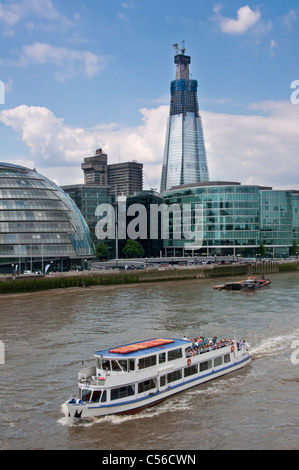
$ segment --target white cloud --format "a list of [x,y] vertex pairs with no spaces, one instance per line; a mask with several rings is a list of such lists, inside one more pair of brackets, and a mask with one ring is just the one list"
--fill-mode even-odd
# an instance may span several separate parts
[[85,157],[93,155],[96,149],[101,146],[108,155],[110,163],[135,160],[144,164],[146,177],[151,185],[158,185],[160,178],[161,151],[163,147],[168,110],[168,106],[160,107],[156,109],[141,109],[143,124],[133,128],[120,127],[113,123],[108,125],[100,124],[91,129],[74,128],[66,125],[63,119],[55,116],[53,112],[46,108],[22,105],[16,108],[2,111],[0,115],[0,122],[14,129],[24,143],[29,149],[31,155],[28,159],[28,167],[34,166],[42,173],[41,169],[45,169],[44,174],[60,184],[67,184],[83,182],[83,174],[80,167]]
[[0,21],[8,27],[12,27],[27,17],[32,15],[47,21],[48,22],[54,21],[61,27],[65,29],[70,27],[73,23],[55,8],[51,0],[24,0],[20,1],[12,2],[8,4],[0,3]]
[[219,14],[221,10],[222,8],[223,10],[223,5],[219,4],[217,4],[213,7],[213,11],[217,14]]
[[286,28],[290,30],[292,30],[295,23],[296,23],[297,19],[297,14],[295,9],[291,9],[283,18],[283,22]]
[[23,46],[21,56],[17,65],[25,66],[33,64],[44,64],[49,63],[54,64],[57,68],[55,74],[56,79],[62,81],[72,77],[83,74],[89,77],[91,77],[102,71],[106,67],[107,63],[105,56],[97,55],[89,51],[84,51],[63,47],[59,47],[44,43],[35,42],[34,44]]
[[277,102],[269,101],[253,104],[250,108],[266,115],[231,115],[206,112],[202,113],[207,146],[208,159],[211,179],[217,180],[238,181],[244,184],[258,184],[271,186],[278,189],[280,188],[299,189],[299,176],[298,157],[299,139],[298,128],[299,106],[293,105],[288,101]]
[[278,44],[273,38],[270,42],[270,57],[273,57],[275,54],[275,48],[279,47],[278,46]]
[[[222,32],[230,34],[241,34],[245,33],[254,26],[258,23],[261,18],[261,13],[259,9],[254,11],[247,5],[240,8],[237,12],[237,19],[234,19],[223,17],[220,14],[217,14],[216,19],[220,27]],[[220,10],[218,5],[218,7],[215,11],[219,13]]]
[[[142,108],[142,123],[134,128],[122,127],[115,123],[97,125],[91,129],[74,128],[67,125],[63,119],[57,117],[47,108],[23,106],[0,112],[0,121],[14,130],[30,150],[27,167],[34,167],[44,175],[61,185],[79,183],[83,183],[83,173],[80,166],[84,158],[93,155],[97,147],[101,147],[108,156],[109,163],[136,160],[144,165],[144,187],[154,186],[159,189],[167,118],[169,110],[168,106],[162,106],[152,109]],[[251,105],[251,115],[234,115],[214,113],[206,111],[202,112],[202,116],[210,175],[210,180],[238,181],[244,184],[257,184],[271,186],[275,188],[299,189],[299,175],[298,156],[299,142],[298,125],[299,105],[292,105],[289,101],[281,102],[268,101]]]
[[9,26],[11,26],[17,23],[23,15],[23,11],[22,4],[20,3],[14,3],[7,5],[0,3],[0,20],[4,23]]
[[22,105],[16,108],[0,112],[0,119],[5,125],[13,128],[30,150],[31,155],[35,158],[35,164],[42,166],[58,166],[60,163],[64,165],[73,162],[79,162],[83,155],[87,153],[92,152],[97,144],[96,137],[86,130],[78,128],[76,129],[65,125],[63,118],[57,118],[49,109],[42,107],[31,107]]

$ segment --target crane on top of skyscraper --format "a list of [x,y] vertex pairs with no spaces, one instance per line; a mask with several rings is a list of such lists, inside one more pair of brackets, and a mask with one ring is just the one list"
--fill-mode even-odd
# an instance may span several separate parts
[[182,48],[180,49],[177,43],[173,44],[173,46],[176,50],[176,54],[179,54],[180,53],[184,55],[186,50],[185,46],[185,42],[183,39],[182,44]]

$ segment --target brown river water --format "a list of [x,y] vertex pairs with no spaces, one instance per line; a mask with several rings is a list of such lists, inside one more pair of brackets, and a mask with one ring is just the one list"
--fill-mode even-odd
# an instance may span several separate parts
[[[69,289],[30,294],[0,296],[0,339],[5,347],[5,361],[0,366],[0,449],[52,449],[142,450],[165,450],[244,449],[299,449],[299,313],[299,274],[271,274],[272,285],[270,289],[251,292],[216,291],[212,288],[216,281],[208,280],[170,282],[142,285]],[[64,413],[64,402],[77,392],[77,374],[85,360],[85,367],[92,361],[94,350],[157,337],[193,337],[200,334],[201,326],[206,336],[232,337],[232,330],[237,329],[237,336],[249,342],[253,361],[241,370],[188,390],[173,397],[159,405],[132,416],[114,416],[73,423]]]

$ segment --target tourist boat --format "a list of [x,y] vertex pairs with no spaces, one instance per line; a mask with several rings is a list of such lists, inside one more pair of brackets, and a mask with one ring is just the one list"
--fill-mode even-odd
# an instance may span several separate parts
[[83,418],[103,416],[113,414],[133,414],[156,404],[177,393],[187,389],[241,368],[251,361],[248,346],[244,341],[237,341],[236,336],[230,340],[209,339],[204,337],[196,338],[195,344],[192,340],[169,338],[153,339],[123,346],[94,352],[95,364],[78,372],[78,380],[79,394],[66,402],[69,416],[73,418]]
[[213,287],[214,290],[254,290],[267,287],[270,287],[271,283],[272,282],[268,279],[258,279],[255,277],[249,277],[244,280],[234,282],[230,282],[223,285],[218,285]]

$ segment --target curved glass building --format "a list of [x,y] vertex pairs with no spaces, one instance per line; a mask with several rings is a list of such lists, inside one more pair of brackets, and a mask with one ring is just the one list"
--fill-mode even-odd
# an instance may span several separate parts
[[201,117],[200,118],[197,97],[197,80],[190,80],[189,65],[191,61],[190,56],[184,55],[186,49],[182,49],[182,53],[176,55],[174,61],[176,65],[176,80],[171,82],[171,87],[170,114],[168,119],[164,152],[160,192],[162,193],[174,186],[203,182],[209,180],[208,170],[204,139]]
[[13,260],[20,263],[39,260],[42,262],[55,259],[64,260],[78,260],[94,256],[94,250],[87,225],[79,209],[64,191],[55,184],[35,171],[19,166],[0,162],[0,260]]

